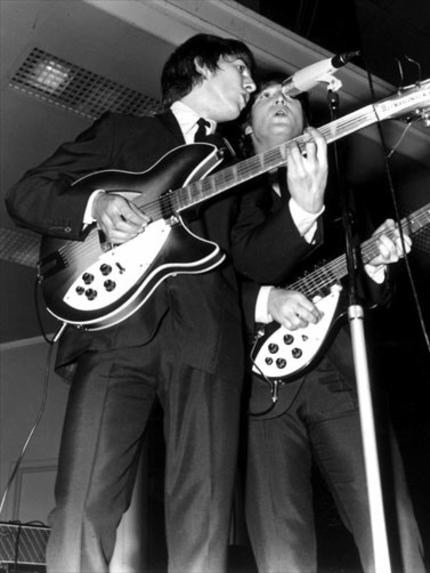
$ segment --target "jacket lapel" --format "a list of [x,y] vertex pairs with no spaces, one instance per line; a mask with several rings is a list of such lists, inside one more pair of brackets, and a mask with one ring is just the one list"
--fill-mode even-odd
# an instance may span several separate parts
[[169,110],[166,112],[160,113],[155,116],[173,136],[173,138],[177,140],[178,146],[186,143],[179,125],[173,113]]

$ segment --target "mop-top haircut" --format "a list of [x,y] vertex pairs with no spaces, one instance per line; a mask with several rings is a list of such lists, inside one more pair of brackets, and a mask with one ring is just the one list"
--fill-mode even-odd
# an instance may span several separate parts
[[164,66],[161,77],[162,97],[163,103],[167,106],[185,96],[197,85],[203,81],[203,77],[197,70],[195,64],[196,58],[200,66],[205,66],[212,71],[218,69],[219,59],[241,58],[253,73],[255,66],[253,55],[247,46],[239,40],[223,38],[217,36],[205,34],[197,34],[180,45],[171,55]]

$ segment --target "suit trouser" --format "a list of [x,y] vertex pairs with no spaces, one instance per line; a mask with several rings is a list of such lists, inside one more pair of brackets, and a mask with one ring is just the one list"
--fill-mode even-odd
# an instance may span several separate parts
[[63,433],[56,487],[56,507],[49,518],[52,529],[47,552],[48,573],[105,572],[113,552],[116,529],[123,513],[129,505],[141,441],[156,393],[160,399],[164,413],[163,420],[166,448],[165,509],[169,571],[188,573],[223,572],[225,567],[230,515],[234,486],[237,448],[240,393],[240,380],[217,377],[181,364],[173,344],[169,347],[165,338],[142,347],[125,349],[102,353],[88,353],[82,356],[70,393]]
[[[286,387],[293,397],[289,409],[277,418],[266,420],[251,419],[249,426],[249,441],[246,512],[250,537],[260,573],[311,573],[317,571],[317,560],[311,479],[311,466],[313,461],[317,464],[332,495],[343,523],[351,532],[358,548],[363,569],[367,572],[373,571],[373,558],[371,529],[359,416],[355,392],[326,357],[308,376]],[[396,507],[399,524],[400,545],[405,573],[424,573],[421,541],[407,489],[402,463],[396,443],[393,438],[392,458]]]

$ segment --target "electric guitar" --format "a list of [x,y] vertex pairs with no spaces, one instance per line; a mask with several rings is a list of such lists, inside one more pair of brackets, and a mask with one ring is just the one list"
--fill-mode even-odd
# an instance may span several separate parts
[[[273,382],[285,384],[294,381],[310,367],[318,356],[335,322],[345,314],[346,307],[341,299],[342,291],[341,279],[347,275],[347,263],[345,253],[324,265],[317,268],[286,287],[289,290],[298,291],[315,303],[324,314],[319,322],[294,331],[289,330],[274,321],[264,326],[257,335],[251,354],[254,372],[274,390]],[[402,230],[411,236],[430,224],[430,202],[401,220]],[[378,252],[377,244],[378,236],[372,236],[360,246],[363,263],[369,262]],[[391,232],[383,231],[389,237]]]
[[[131,315],[147,301],[159,284],[169,276],[187,273],[203,273],[221,264],[225,256],[216,244],[196,236],[184,224],[180,213],[257,176],[285,164],[288,142],[277,147],[210,174],[223,161],[223,151],[208,142],[180,146],[172,150],[146,171],[135,173],[116,170],[99,171],[80,178],[72,185],[78,190],[89,192],[98,189],[123,195],[151,217],[151,222],[140,235],[122,244],[112,245],[104,242],[96,226],[91,225],[82,242],[43,237],[38,272],[46,305],[49,312],[61,321],[86,330],[100,330],[119,323]],[[396,94],[347,115],[324,126],[320,130],[328,143],[382,120],[404,116],[409,120],[426,118],[430,109],[430,79],[415,85],[399,90]],[[307,139],[304,135],[294,139],[302,149]]]

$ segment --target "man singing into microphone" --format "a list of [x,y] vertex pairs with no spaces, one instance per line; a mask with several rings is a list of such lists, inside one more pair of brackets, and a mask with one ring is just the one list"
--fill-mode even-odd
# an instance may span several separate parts
[[[366,480],[354,366],[348,329],[344,326],[332,337],[304,374],[279,388],[277,407],[270,409],[270,387],[253,374],[250,410],[257,415],[249,417],[246,482],[246,519],[259,573],[316,573],[318,564],[313,499],[314,494],[313,467],[318,467],[331,493],[342,520],[351,533],[358,549],[363,571],[374,573],[374,557],[368,499]],[[320,226],[325,204],[324,220],[330,210],[325,193],[327,177],[327,158],[325,141],[315,129],[308,129],[304,156],[296,144],[290,143],[286,155],[287,167],[262,177],[253,191],[242,194],[242,212],[247,211],[247,218],[242,221],[242,229],[236,226],[235,235],[242,233],[246,237],[245,252],[249,259],[248,267],[241,267],[242,273],[256,282],[244,280],[243,297],[246,322],[252,332],[255,322],[278,321],[297,340],[307,333],[306,325],[318,323],[321,318],[319,307],[293,287],[279,288],[294,282],[291,273],[299,255],[303,262],[321,242]],[[298,136],[303,131],[304,119],[300,101],[285,94],[283,77],[270,77],[256,92],[245,131],[249,134],[242,147],[252,146],[248,153],[263,153]],[[424,573],[421,541],[410,500],[398,447],[388,424],[384,431],[391,437],[393,473],[383,486],[393,485],[400,541],[392,548],[401,552],[401,566],[392,570],[407,573]],[[403,254],[398,230],[393,221],[387,220],[374,233],[378,253],[370,261],[362,278],[378,303],[386,299],[386,265],[398,261]],[[250,238],[245,228],[258,217],[261,223]],[[259,257],[261,264],[258,278],[249,266]],[[331,220],[330,229],[324,224],[324,243],[334,226]],[[259,251],[253,252],[254,239],[259,245]],[[410,238],[405,236],[406,249],[410,248]],[[252,218],[249,214],[253,205],[256,212]],[[337,546],[333,551],[341,558]],[[266,263],[269,259],[271,263],[270,271]]]
[[323,82],[327,83],[329,88],[335,91],[342,85],[340,81],[332,75],[338,70],[360,54],[359,50],[335,55],[331,58],[327,58],[310,65],[296,72],[282,82],[283,94],[293,97],[303,92],[308,91]]

